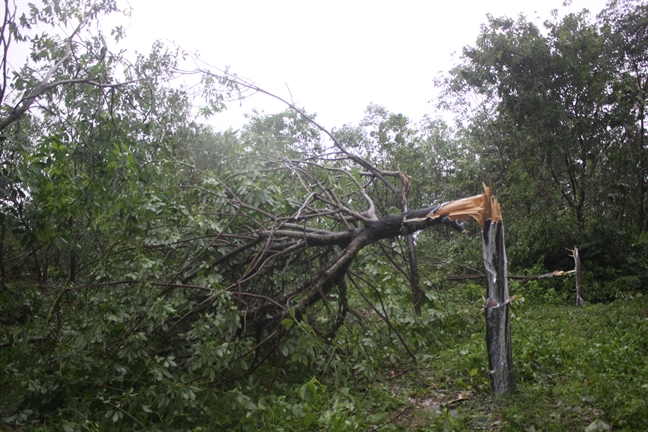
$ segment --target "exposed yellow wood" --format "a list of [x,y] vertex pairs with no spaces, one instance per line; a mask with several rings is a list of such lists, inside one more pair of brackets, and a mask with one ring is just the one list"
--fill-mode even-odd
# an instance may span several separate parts
[[465,219],[471,217],[481,223],[481,214],[484,209],[483,204],[484,200],[483,195],[479,195],[471,197],[465,198],[447,203],[428,216],[435,217],[446,216],[452,220]]
[[483,228],[484,222],[489,219],[493,222],[495,222],[502,220],[501,208],[496,198],[492,196],[491,192],[491,188],[483,184],[484,192],[482,195],[483,197],[483,204],[484,208],[481,215],[481,221],[479,221]]
[[502,220],[501,208],[497,199],[492,196],[490,187],[483,184],[484,192],[480,195],[473,196],[446,203],[423,218],[415,218],[407,219],[403,222],[410,222],[419,221],[427,219],[435,219],[439,217],[447,217],[452,220],[473,218],[483,227],[485,221],[490,219],[493,223]]

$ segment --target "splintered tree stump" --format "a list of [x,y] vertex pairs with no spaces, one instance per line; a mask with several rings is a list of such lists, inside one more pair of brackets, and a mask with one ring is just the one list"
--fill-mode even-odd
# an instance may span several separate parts
[[515,391],[510,325],[510,303],[508,291],[507,270],[504,237],[504,227],[502,219],[496,221],[486,220],[482,231],[483,255],[487,275],[487,296],[484,306],[484,310],[486,322],[486,338],[489,361],[489,376],[494,393],[498,396],[506,392]]
[[578,248],[574,246],[572,253],[575,263],[575,268],[574,270],[576,274],[576,306],[583,306],[584,302],[583,286],[582,277],[581,262]]
[[[449,219],[454,220],[471,217],[481,224],[482,230],[483,257],[485,265],[487,282],[487,294],[483,307],[486,319],[486,338],[489,361],[489,375],[494,394],[498,396],[506,392],[512,392],[516,390],[513,369],[510,324],[510,301],[509,297],[503,221],[500,206],[496,199],[491,196],[490,188],[485,185],[483,194],[446,203],[430,217],[437,217],[442,214]],[[412,218],[408,220],[414,221],[418,218]]]
[[507,268],[504,235],[504,226],[500,206],[496,199],[491,196],[490,188],[484,185],[484,193],[480,196],[473,198],[474,208],[464,212],[479,222],[482,227],[482,248],[487,280],[487,292],[483,307],[486,321],[486,338],[489,363],[489,376],[493,390],[496,396],[516,390],[513,369],[510,324],[510,302],[508,288]]

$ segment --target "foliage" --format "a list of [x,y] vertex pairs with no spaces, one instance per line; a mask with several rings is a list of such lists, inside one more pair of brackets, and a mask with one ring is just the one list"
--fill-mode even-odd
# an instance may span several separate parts
[[[226,94],[252,86],[234,77],[203,70],[199,95],[168,83],[178,74],[178,55],[157,42],[149,55],[138,55],[132,64],[120,53],[109,52],[103,34],[86,31],[99,14],[116,10],[114,3],[72,5],[55,1],[29,10],[29,17],[3,28],[33,49],[32,61],[7,82],[15,94],[2,123],[7,198],[2,200],[2,288],[3,302],[2,343],[3,387],[3,416],[10,424],[36,427],[182,429],[200,427],[223,429],[269,423],[278,426],[322,424],[343,429],[358,405],[339,383],[350,378],[368,381],[385,361],[392,364],[405,352],[414,357],[407,343],[392,324],[389,335],[363,327],[361,311],[390,294],[390,290],[380,291],[360,267],[351,277],[353,260],[366,246],[449,221],[443,216],[405,225],[391,206],[375,206],[372,198],[386,191],[397,198],[401,192],[373,164],[354,154],[299,109],[271,116],[253,116],[244,131],[218,133],[194,121],[195,104],[208,103],[199,113],[214,114]],[[66,19],[79,25],[67,38],[30,32],[35,25],[63,23]],[[358,260],[395,255],[391,245],[382,245]],[[327,371],[335,370],[335,392],[330,392]],[[377,314],[387,321],[393,310],[388,307]],[[360,294],[352,303],[348,283]],[[379,271],[396,267],[389,259]],[[343,328],[348,321],[360,325]]]
[[[646,266],[626,265],[624,261],[645,230],[644,110],[641,93],[645,79],[644,43],[646,10],[642,2],[611,2],[596,21],[585,11],[560,17],[556,14],[541,27],[523,17],[517,19],[489,17],[473,47],[465,47],[461,61],[439,84],[444,88],[445,105],[466,116],[468,105],[478,114],[465,118],[463,124],[471,138],[472,151],[480,155],[480,164],[491,175],[508,218],[517,222],[508,226],[513,271],[520,271],[538,264],[549,270],[570,268],[564,250],[578,245],[584,260],[595,270],[594,279],[606,285],[618,277],[615,272],[644,279]],[[602,295],[592,300],[604,300],[610,296]]]
[[[96,25],[98,18],[119,9],[115,2],[74,2],[51,0],[30,7],[21,18],[9,2],[0,40],[6,55],[14,43],[28,47],[32,56],[21,70],[5,70],[0,127],[0,273],[0,413],[6,427],[28,430],[385,430],[412,427],[432,430],[550,428],[580,429],[596,419],[628,430],[645,428],[645,322],[646,246],[644,135],[644,4],[613,1],[595,23],[584,12],[547,22],[543,31],[525,19],[489,18],[475,47],[469,47],[444,84],[448,103],[480,97],[476,113],[454,128],[439,119],[427,118],[416,124],[402,114],[371,104],[363,121],[328,132],[304,109],[286,102],[288,111],[269,115],[253,113],[241,131],[217,131],[197,119],[217,115],[227,99],[265,91],[227,71],[198,70],[196,86],[175,85],[185,53],[154,44],[150,53],[129,60]],[[492,401],[489,396],[479,285],[448,282],[447,275],[478,275],[483,266],[478,225],[456,223],[445,216],[419,217],[439,211],[447,201],[474,194],[489,175],[504,205],[511,271],[531,275],[573,266],[564,248],[580,247],[585,265],[586,294],[591,302],[612,302],[574,309],[572,276],[510,286],[514,295],[514,355],[522,385],[518,399]],[[416,278],[423,294],[418,315],[411,306]],[[408,236],[418,251],[418,275],[413,274]],[[117,27],[110,35],[118,44],[124,31]]]

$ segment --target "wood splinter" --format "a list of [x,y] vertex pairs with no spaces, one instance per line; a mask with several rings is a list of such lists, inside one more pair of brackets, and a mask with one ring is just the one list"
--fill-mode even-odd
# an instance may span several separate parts
[[484,299],[484,296],[481,298],[485,300],[482,306],[482,311],[486,309],[495,309],[506,305],[507,304],[511,303],[517,298],[516,294],[509,299],[502,303],[499,303],[495,300],[491,298]]
[[456,221],[471,218],[478,222],[483,229],[486,221],[497,222],[502,219],[501,207],[497,200],[491,194],[491,189],[483,183],[484,192],[482,194],[454,201],[444,203],[435,208],[423,217],[416,217],[404,218],[403,223],[420,222],[429,219],[435,219],[441,217],[445,217],[453,221]]

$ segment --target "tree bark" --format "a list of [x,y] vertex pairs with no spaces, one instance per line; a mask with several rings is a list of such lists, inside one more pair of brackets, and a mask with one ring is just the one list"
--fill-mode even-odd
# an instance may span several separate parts
[[1,286],[4,290],[7,279],[7,276],[5,264],[4,250],[5,232],[5,222],[3,218],[1,225],[0,240],[0,272]]
[[[416,247],[413,234],[409,234],[406,238],[410,271],[410,281],[412,292],[412,301],[416,315],[421,316],[421,303],[422,291],[420,287],[420,279],[418,269]],[[402,173],[399,168],[399,172],[403,185],[401,196],[402,210],[405,214],[408,210],[408,204],[407,200],[410,187],[409,176]]]
[[579,253],[578,248],[575,247],[573,251],[573,255],[575,263],[576,281],[576,306],[583,306],[584,300],[582,277],[581,262]]
[[416,315],[421,316],[421,303],[422,291],[420,287],[420,281],[417,263],[416,247],[413,235],[411,234],[407,236],[407,242],[409,259],[410,269],[410,275],[412,291],[412,301]]
[[504,227],[498,202],[490,197],[490,190],[485,187],[484,200],[484,209],[482,213],[482,227],[483,255],[487,279],[487,297],[484,303],[484,310],[486,322],[486,338],[489,363],[489,375],[493,391],[498,396],[507,392],[514,392],[516,388],[513,371],[510,324],[510,302],[508,290],[507,269],[504,235]]

